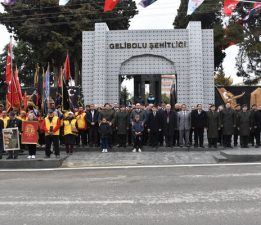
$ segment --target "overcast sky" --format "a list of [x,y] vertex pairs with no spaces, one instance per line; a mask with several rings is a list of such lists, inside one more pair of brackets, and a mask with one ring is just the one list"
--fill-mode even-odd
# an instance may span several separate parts
[[[137,4],[141,1],[139,0],[135,0],[139,11],[139,14],[134,17],[131,22],[130,29],[173,29],[173,22],[177,12],[180,2],[180,0],[159,0],[154,3],[146,8],[143,8]],[[236,45],[226,49],[227,56],[224,61],[223,66],[224,64],[225,73],[233,78],[235,83],[242,81],[235,76],[236,72],[235,67],[235,55],[236,57],[238,47]],[[0,53],[5,45],[9,42],[9,38],[10,34],[9,34],[4,26],[0,24]],[[3,8],[0,4],[0,11],[3,12]]]

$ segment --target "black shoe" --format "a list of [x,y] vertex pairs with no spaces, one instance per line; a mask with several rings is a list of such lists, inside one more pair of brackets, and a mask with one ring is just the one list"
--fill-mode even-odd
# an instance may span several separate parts
[[6,158],[7,160],[12,159],[13,159],[13,158],[9,156],[9,157]]
[[18,159],[18,156],[15,156],[14,159]]
[[203,145],[199,147],[204,148],[205,148]]
[[259,148],[258,144],[257,146],[256,144],[255,148]]
[[46,159],[51,157],[47,155],[43,158],[47,158]]

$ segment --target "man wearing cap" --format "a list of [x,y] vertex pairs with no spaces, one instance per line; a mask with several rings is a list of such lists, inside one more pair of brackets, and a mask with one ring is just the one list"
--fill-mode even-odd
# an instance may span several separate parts
[[47,117],[43,120],[41,128],[45,133],[45,143],[46,145],[45,150],[46,158],[50,158],[51,152],[50,150],[51,146],[52,142],[53,143],[55,152],[56,159],[60,157],[59,142],[59,138],[61,123],[60,118],[59,120],[58,116],[54,115],[54,112],[51,108],[50,110],[49,108]]
[[[17,127],[19,131],[20,135],[22,131],[22,121],[17,118],[16,117],[15,112],[11,111],[9,114],[9,119],[7,123],[7,127],[5,128],[15,128]],[[8,155],[7,159],[17,159],[18,157],[18,151],[8,151]],[[20,139],[21,141],[21,138]]]

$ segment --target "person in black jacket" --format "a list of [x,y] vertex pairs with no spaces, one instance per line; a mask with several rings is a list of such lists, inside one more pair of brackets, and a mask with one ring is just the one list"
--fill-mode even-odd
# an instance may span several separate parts
[[191,122],[192,128],[194,131],[194,147],[198,147],[198,143],[201,148],[204,148],[203,142],[204,138],[204,129],[206,126],[207,119],[207,115],[205,111],[202,109],[202,105],[200,104],[198,104],[196,109],[191,113]]
[[161,114],[157,111],[157,107],[155,106],[152,107],[152,112],[149,114],[147,123],[149,136],[150,144],[150,146],[155,147],[159,146],[158,145],[159,139],[159,133],[162,129],[162,118]]
[[86,114],[87,120],[87,124],[89,135],[88,134],[89,140],[89,144],[93,146],[98,146],[98,136],[99,118],[99,112],[95,109],[95,105],[93,104],[90,105],[90,109]]
[[176,112],[171,110],[171,106],[172,105],[168,104],[166,105],[166,109],[163,114],[163,132],[165,137],[166,147],[172,147],[173,145],[173,143],[174,133],[177,128],[177,114]]
[[[15,116],[15,114],[12,110],[9,114],[9,119],[7,123],[7,128],[15,128],[17,127],[19,131],[20,135],[22,131],[22,121],[18,119]],[[8,155],[7,159],[17,159],[18,157],[18,151],[8,151]],[[20,139],[21,141],[21,138]]]
[[258,148],[260,145],[260,140],[261,124],[261,105],[259,105],[257,110],[254,114],[254,122],[253,120],[254,128],[254,134],[256,141],[256,146],[254,147]]
[[100,136],[101,140],[101,148],[103,153],[109,152],[108,151],[108,139],[111,134],[111,128],[109,122],[105,119],[107,118],[103,117],[100,124],[99,129]]
[[4,124],[3,120],[0,119],[0,159],[2,159],[3,149],[4,151],[3,146],[3,136],[2,131],[4,128]]

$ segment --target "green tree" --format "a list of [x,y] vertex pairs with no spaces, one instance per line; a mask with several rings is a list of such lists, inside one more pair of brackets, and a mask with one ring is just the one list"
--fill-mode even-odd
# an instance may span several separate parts
[[120,96],[120,100],[121,104],[127,105],[127,101],[129,100],[130,94],[127,89],[128,88],[124,87],[121,89]]
[[170,97],[168,97],[165,93],[161,95],[161,102],[167,104],[171,103],[170,102]]
[[201,21],[202,29],[214,29],[214,63],[216,70],[220,66],[225,56],[223,49],[225,49],[227,45],[224,38],[225,34],[225,30],[223,28],[222,22],[221,7],[220,0],[205,0],[201,6],[191,15],[187,16],[188,0],[181,0],[180,6],[178,10],[178,13],[175,19],[174,24],[174,28],[186,28],[190,20],[191,21]]
[[261,78],[261,44],[260,40],[261,34],[261,9],[257,10],[247,18],[249,10],[253,9],[253,3],[242,2],[238,4],[238,7],[236,8],[234,16],[231,17],[229,21],[230,25],[236,25],[241,27],[241,35],[243,35],[243,39],[239,44],[239,52],[237,58],[237,63],[236,65],[238,69],[237,76],[244,78],[244,82],[249,85],[256,84],[260,82]]
[[233,79],[230,77],[225,77],[225,75],[223,67],[224,66],[220,66],[220,67],[216,73],[215,71],[214,81],[216,86],[229,86],[233,84]]
[[13,33],[16,40],[24,41],[30,43],[31,47],[35,54],[35,58],[39,61],[40,66],[46,66],[49,61],[54,68],[53,71],[58,71],[65,59],[67,50],[69,51],[71,60],[72,75],[75,79],[77,85],[80,84],[81,64],[82,38],[82,31],[87,30],[93,30],[95,22],[106,22],[110,29],[127,29],[131,18],[137,13],[135,1],[131,0],[121,1],[113,12],[103,13],[103,5],[104,1],[86,0],[70,0],[66,6],[59,6],[58,0],[41,0],[37,1],[31,0],[19,0],[12,6],[4,6],[5,12],[0,14],[0,23],[4,24],[9,32]]

